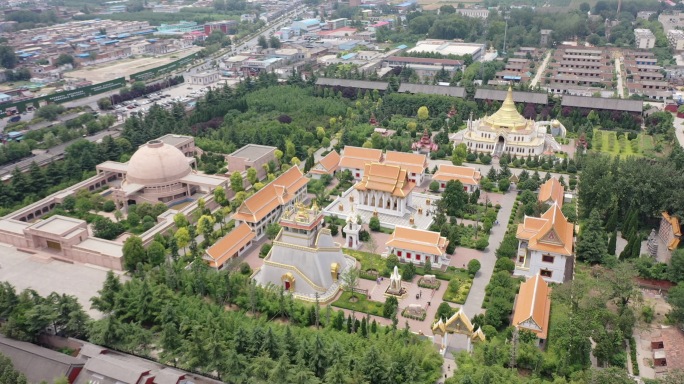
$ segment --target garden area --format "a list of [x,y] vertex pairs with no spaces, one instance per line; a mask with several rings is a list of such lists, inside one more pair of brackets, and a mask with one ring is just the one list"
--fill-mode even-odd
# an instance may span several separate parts
[[623,132],[609,131],[594,129],[594,133],[592,143],[592,148],[594,151],[615,156],[625,157],[632,156],[640,157],[644,156],[649,157],[655,157],[655,141],[653,136],[643,133]]
[[348,255],[354,257],[361,265],[359,272],[359,278],[376,281],[377,277],[389,277],[395,265],[399,267],[403,281],[412,281],[415,276],[434,275],[438,280],[449,281],[449,286],[445,298],[449,295],[452,302],[459,303],[465,302],[472,284],[472,277],[467,270],[450,266],[445,270],[435,269],[428,263],[425,265],[419,265],[400,263],[395,255],[389,255],[385,260],[378,254],[344,248],[343,252]]
[[444,294],[443,299],[445,301],[451,302],[459,304],[464,304],[467,298],[472,285],[473,278],[465,271],[457,271],[449,281],[448,287]]
[[353,297],[351,291],[344,291],[336,301],[331,304],[334,307],[357,311],[358,312],[366,313],[377,316],[384,317],[383,307],[384,308],[383,303],[370,300],[363,294],[356,292]]

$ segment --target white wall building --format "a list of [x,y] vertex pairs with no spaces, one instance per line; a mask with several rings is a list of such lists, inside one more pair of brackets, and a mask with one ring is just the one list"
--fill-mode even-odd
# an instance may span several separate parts
[[548,282],[561,283],[572,278],[574,259],[573,247],[574,243],[573,224],[567,221],[558,204],[555,204],[539,218],[525,216],[524,222],[518,225],[516,237],[519,241],[519,245],[515,263],[514,275],[530,277],[539,274]]
[[439,268],[443,265],[448,265],[450,260],[447,256],[446,249],[449,242],[446,237],[441,236],[440,233],[430,231],[399,226],[397,226],[386,244],[388,254],[395,254],[401,262],[409,263],[409,262],[423,266],[428,259],[432,266]]
[[680,30],[669,30],[667,33],[667,37],[670,44],[672,46],[675,51],[679,51],[684,50],[684,31]]
[[634,29],[635,38],[635,42],[636,48],[641,49],[650,49],[654,48],[655,44],[655,37],[653,33],[648,29]]

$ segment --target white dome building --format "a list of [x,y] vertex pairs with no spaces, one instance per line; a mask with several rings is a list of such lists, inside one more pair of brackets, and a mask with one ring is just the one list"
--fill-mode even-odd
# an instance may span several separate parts
[[218,186],[227,186],[227,179],[222,177],[199,174],[192,167],[195,162],[195,157],[186,157],[180,149],[161,140],[152,140],[140,147],[133,155],[128,163],[121,163],[109,161],[97,166],[98,172],[106,176],[108,181],[119,179],[121,184],[112,190],[112,198],[125,206],[145,202],[153,204],[160,203],[170,205],[189,198],[198,192],[208,193]]
[[[140,147],[133,155],[128,163],[127,171],[121,184],[121,189],[127,193],[128,203],[148,202],[154,204],[159,202],[166,203],[185,198],[194,194],[195,189],[182,181],[184,177],[190,175],[193,171],[190,164],[194,163],[194,158],[185,157],[180,150],[159,140],[152,140]],[[128,194],[135,192],[135,199]]]
[[469,119],[466,131],[463,135],[463,141],[469,150],[476,152],[482,152],[490,154],[495,157],[499,157],[505,153],[514,156],[536,156],[541,155],[548,151],[560,151],[562,147],[555,141],[554,136],[564,137],[566,130],[558,120],[548,121],[538,121],[528,120],[517,111],[513,98],[513,90],[509,87],[507,95],[499,110],[490,116],[486,116],[481,119],[473,121]]
[[131,158],[128,164],[128,171],[126,177],[127,182],[148,185],[161,184],[175,181],[191,173],[192,169],[190,163],[195,159],[186,157],[180,150],[159,140],[152,140],[139,148]]

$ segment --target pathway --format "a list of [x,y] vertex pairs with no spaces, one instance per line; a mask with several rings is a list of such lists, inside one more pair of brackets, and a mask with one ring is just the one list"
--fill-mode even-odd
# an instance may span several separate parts
[[[498,170],[501,167],[497,164],[492,164],[488,165],[473,163],[468,163],[464,162],[462,166],[467,166],[476,169],[480,171],[483,177],[485,177],[491,168],[494,167]],[[428,159],[428,161],[430,172],[436,166],[443,164],[454,165],[450,160],[432,160]],[[567,184],[569,178],[569,174],[563,174],[550,171],[549,172],[552,177],[558,178],[562,175]],[[509,168],[512,174],[518,175],[524,170],[521,168],[512,168],[509,163]],[[543,179],[547,172],[542,170],[538,171],[541,178]],[[527,170],[531,177],[535,170]],[[682,143],[684,143],[684,133],[682,136]],[[499,222],[503,222],[500,218]],[[680,120],[684,121],[684,119]]]
[[675,135],[679,143],[683,148],[684,146],[684,119],[676,117],[676,114],[674,117],[674,121]]
[[621,58],[622,57],[619,56],[615,57],[615,66],[617,81],[617,91],[619,98],[624,98],[623,76],[621,68]]
[[489,240],[489,246],[482,252],[479,260],[481,264],[481,268],[475,276],[470,292],[463,307],[465,314],[471,318],[475,315],[484,312],[482,306],[485,295],[485,288],[491,278],[496,260],[495,252],[504,238],[507,224],[512,213],[512,209],[515,201],[515,194],[511,192],[504,194],[499,194],[489,193],[488,198],[494,204],[500,204],[501,208],[496,219],[502,224],[497,225],[492,228]]
[[539,81],[543,73],[544,73],[550,59],[552,51],[550,50],[549,50],[545,58],[536,73],[530,84],[530,88],[534,88]]

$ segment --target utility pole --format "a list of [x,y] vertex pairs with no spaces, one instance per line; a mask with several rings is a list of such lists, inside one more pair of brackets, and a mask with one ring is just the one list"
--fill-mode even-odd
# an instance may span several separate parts
[[505,27],[504,41],[502,54],[505,55],[506,55],[507,30],[507,26],[509,17],[507,13],[506,13],[504,17],[506,22]]
[[511,345],[511,349],[509,367],[512,369],[514,369],[516,365],[517,356],[518,338],[518,329],[519,328],[515,327],[512,334]]

